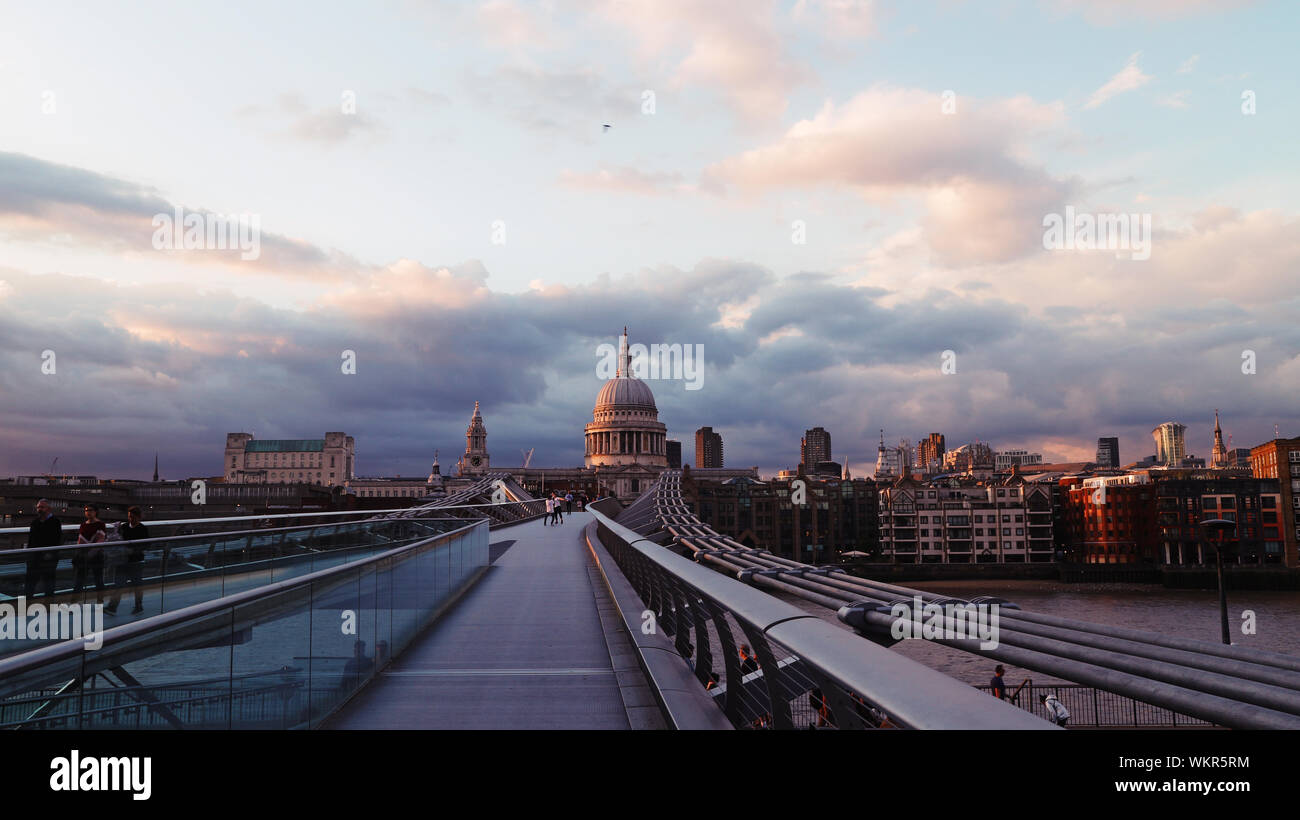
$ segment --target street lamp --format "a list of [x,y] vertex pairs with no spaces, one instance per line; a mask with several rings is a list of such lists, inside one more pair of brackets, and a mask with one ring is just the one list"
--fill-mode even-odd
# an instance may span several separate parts
[[[1223,561],[1223,550],[1229,531],[1235,531],[1237,522],[1220,518],[1203,520],[1201,523],[1208,533],[1215,533],[1219,536],[1216,542],[1216,560],[1222,640],[1223,644],[1231,644],[1228,619]],[[1211,540],[1207,537],[1207,543]]]

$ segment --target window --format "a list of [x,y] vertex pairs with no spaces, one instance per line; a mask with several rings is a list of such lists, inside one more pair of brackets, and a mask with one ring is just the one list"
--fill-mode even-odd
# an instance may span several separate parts
[[1010,536],[1011,534],[1010,528],[1003,528],[1003,533],[1002,531],[1003,536]]

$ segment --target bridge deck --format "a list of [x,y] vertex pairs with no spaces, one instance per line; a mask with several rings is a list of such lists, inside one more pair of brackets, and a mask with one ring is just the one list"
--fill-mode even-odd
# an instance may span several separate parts
[[494,531],[494,541],[516,540],[460,601],[325,726],[331,729],[625,729],[631,727],[598,612],[596,594],[588,573],[590,558],[580,534],[592,516],[575,512],[560,526],[544,526],[540,520]]

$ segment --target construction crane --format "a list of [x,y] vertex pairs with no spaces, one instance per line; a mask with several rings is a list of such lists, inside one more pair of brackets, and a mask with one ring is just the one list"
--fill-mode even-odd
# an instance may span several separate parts
[[46,479],[53,480],[55,477],[55,471],[58,459],[56,456],[52,461],[50,468],[46,475]]
[[521,449],[521,453],[523,456],[523,468],[527,469],[530,463],[535,450],[535,448],[530,448],[526,450]]

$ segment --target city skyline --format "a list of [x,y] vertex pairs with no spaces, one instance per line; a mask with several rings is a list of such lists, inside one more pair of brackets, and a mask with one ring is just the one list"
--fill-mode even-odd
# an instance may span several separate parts
[[[952,447],[977,440],[1043,454],[1044,461],[1093,461],[1098,436],[1117,436],[1127,464],[1151,453],[1151,427],[1174,418],[1187,426],[1187,450],[1209,459],[1215,407],[1236,449],[1299,433],[1300,337],[1293,271],[1300,269],[1300,174],[1289,156],[1300,113],[1289,101],[1298,8],[1281,2],[925,4],[796,1],[635,6],[602,1],[471,6],[437,2],[384,4],[363,13],[367,38],[358,41],[356,10],[320,8],[305,38],[298,9],[233,5],[229,16],[153,2],[115,10],[72,4],[10,9],[1,35],[0,98],[9,124],[0,147],[0,475],[59,472],[147,478],[158,450],[163,476],[219,474],[212,450],[232,430],[290,439],[341,429],[356,437],[359,475],[422,475],[435,451],[458,452],[467,412],[482,401],[496,464],[535,447],[534,464],[572,466],[583,460],[582,428],[601,385],[600,352],[626,324],[637,342],[702,348],[700,380],[650,380],[669,438],[684,441],[709,425],[725,438],[727,464],[790,469],[792,441],[815,424],[834,434],[836,458],[856,476],[870,473],[881,427],[891,441],[942,431]],[[1150,216],[1149,254],[1050,248],[1044,225],[1063,214]],[[160,244],[157,218],[179,230],[187,216],[243,215],[259,227],[257,250],[185,249],[172,232]],[[140,45],[125,52],[107,30],[133,30]],[[156,66],[223,66],[223,71],[156,71]]]
[[[140,479],[140,476],[134,473],[96,472],[92,470],[80,469],[68,466],[64,461],[65,469],[56,470],[52,473],[48,470],[20,471],[4,473],[0,470],[0,478],[4,478],[19,475],[43,475],[47,473],[58,476],[76,476],[95,475],[100,478]],[[409,477],[418,476],[423,473],[418,466],[411,472],[382,472],[365,470],[365,459],[359,454],[357,460],[358,468],[356,474],[357,478],[388,476],[404,476]],[[860,462],[856,459],[851,463],[847,461],[840,462],[842,466],[846,466],[859,477],[872,477],[876,466],[874,460],[870,461],[864,458]],[[995,446],[987,441],[974,438],[968,441],[963,440],[960,444],[954,444],[949,451],[972,444],[978,444],[990,447],[995,455],[1020,452],[1024,449],[1011,446]],[[773,477],[780,471],[794,469],[800,463],[797,459],[788,464],[777,462],[770,468],[763,465],[735,464],[728,466],[757,466],[761,475]],[[174,469],[171,476],[164,475],[163,480],[172,480],[209,475],[219,475],[223,470],[207,471],[201,470],[193,471],[183,471],[178,473]],[[1073,461],[1077,461],[1097,463],[1101,467],[1107,466],[1097,462],[1094,453],[1093,457],[1078,459],[1049,459],[1044,455],[1042,463],[1065,463]],[[303,437],[298,435],[288,436],[271,436],[257,437],[255,433],[241,431],[238,435],[245,435],[260,440],[277,439],[299,440]],[[576,463],[557,461],[553,463],[548,462],[544,463],[538,462],[534,467],[572,468]],[[503,468],[520,466],[511,456],[497,457],[497,463]],[[1131,459],[1122,459],[1119,467],[1135,464],[1139,464],[1146,458],[1151,458],[1154,454],[1147,454]],[[494,439],[486,445],[489,454],[499,446],[503,452],[511,452],[509,443],[502,445]],[[154,480],[158,480],[159,453],[150,454]],[[407,456],[402,459],[404,463],[419,462],[419,455]],[[1273,440],[1271,436],[1249,445],[1252,447]],[[1208,462],[1208,458],[1197,453],[1188,452],[1188,457],[1196,456]],[[1248,451],[1251,447],[1237,447],[1229,452],[1233,453],[1243,450]],[[478,420],[479,407],[476,401],[474,409],[474,419]],[[692,458],[684,459],[683,463],[694,464],[694,455],[692,450]],[[426,462],[431,463],[437,460],[437,455],[431,455]],[[921,465],[917,464],[913,466],[913,472],[921,472]],[[434,447],[434,453],[448,449],[443,447]],[[509,436],[509,431],[504,429],[501,434],[504,438]],[[668,445],[677,444],[680,448],[680,442],[669,440]],[[822,429],[829,439],[832,431]],[[694,442],[698,430],[689,436]],[[460,452],[456,445],[451,448],[451,452]],[[217,467],[222,467],[222,462],[214,461]],[[463,441],[464,437],[463,431],[459,436]],[[162,472],[166,474],[168,470],[164,468]],[[959,440],[953,437],[954,442]],[[518,461],[522,461],[522,450],[521,457]],[[907,441],[905,436],[902,441]],[[58,457],[61,462],[63,457]],[[1213,429],[1210,436],[1213,437]],[[723,431],[714,431],[720,433]]]

